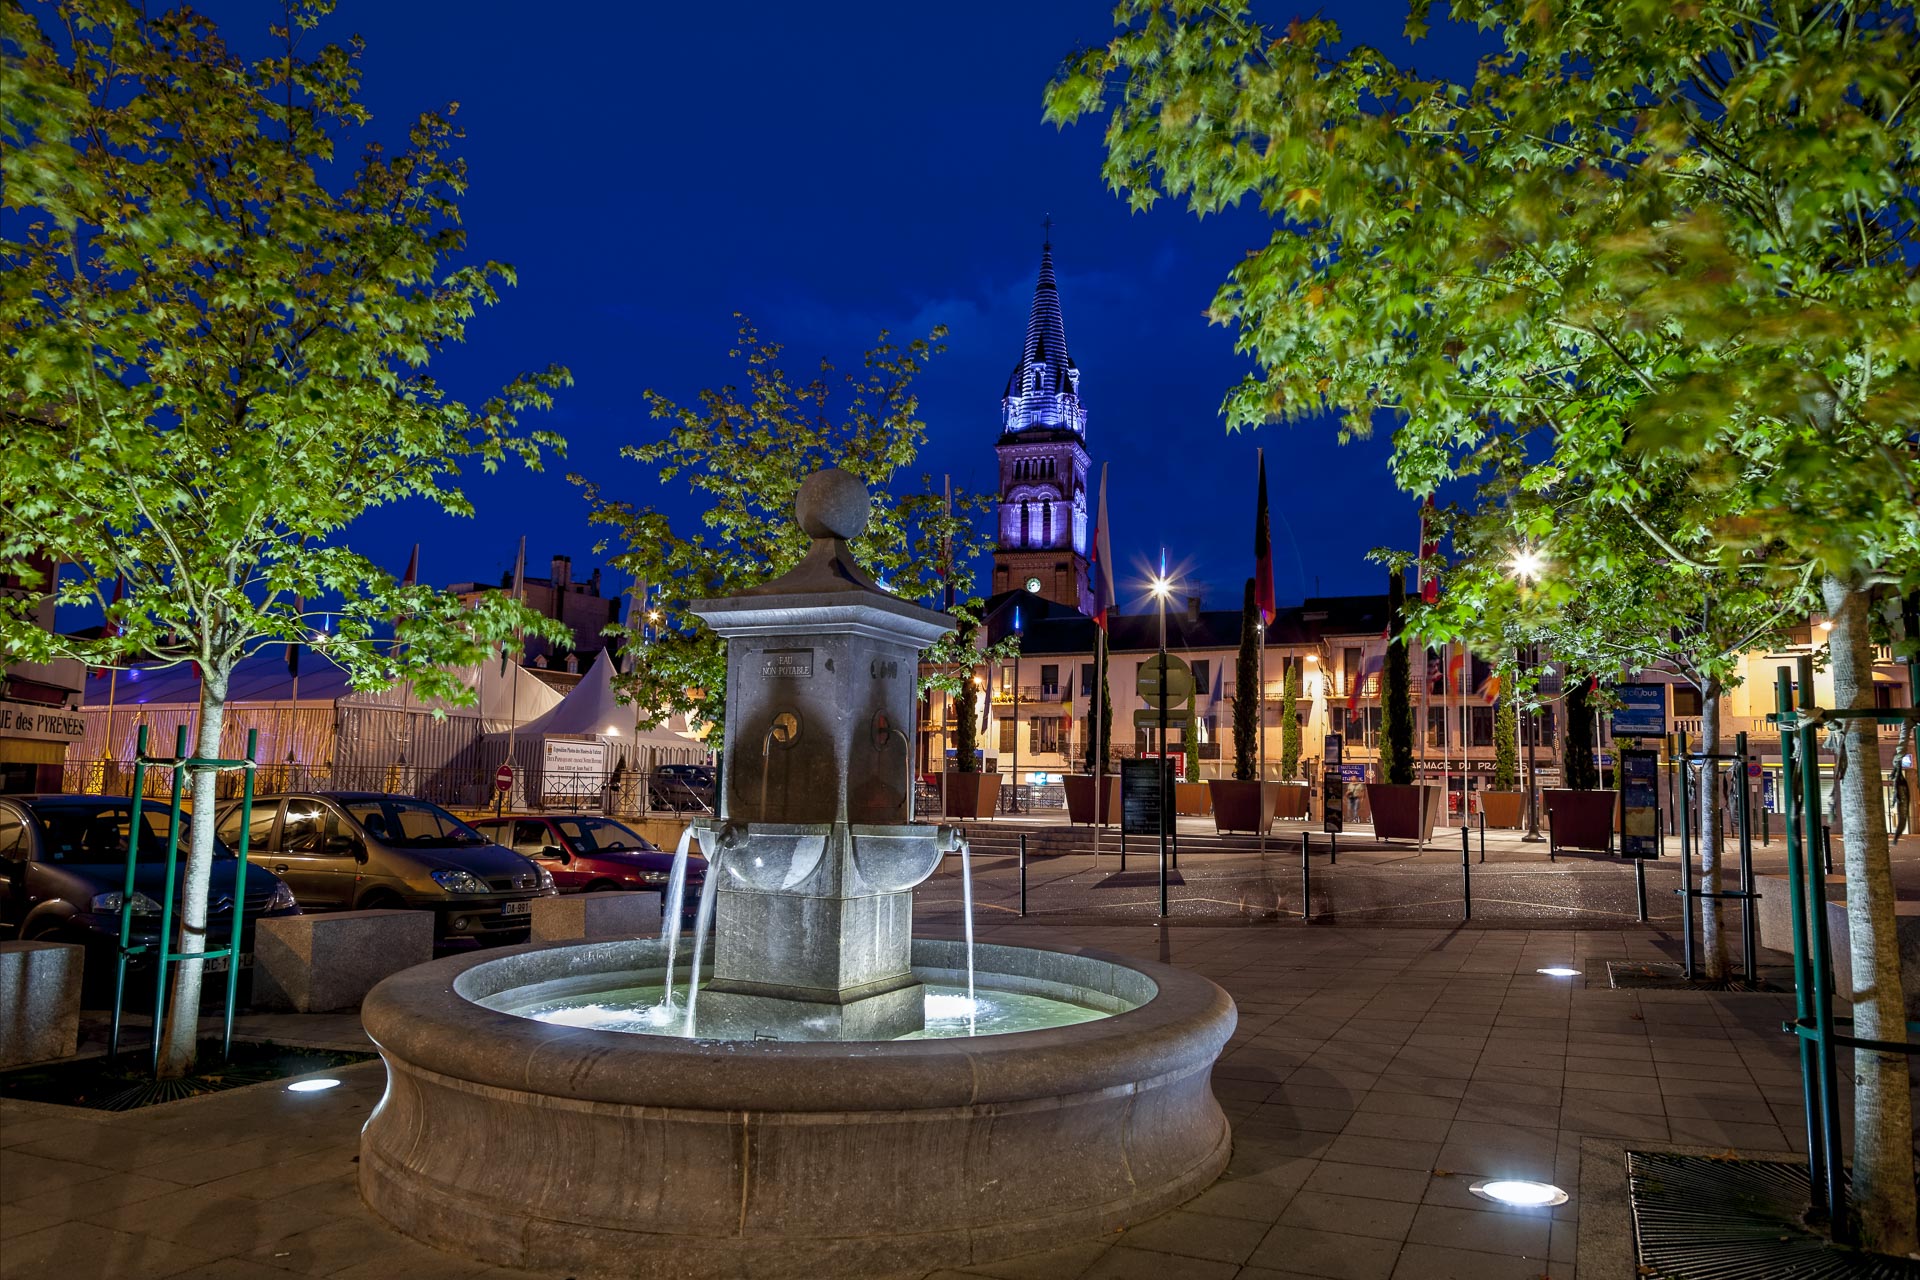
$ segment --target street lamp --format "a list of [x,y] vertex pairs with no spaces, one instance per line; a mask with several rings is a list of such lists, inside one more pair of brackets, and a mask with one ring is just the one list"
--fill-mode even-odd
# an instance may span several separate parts
[[[1526,716],[1528,827],[1521,840],[1526,843],[1537,843],[1545,841],[1539,829],[1539,806],[1536,753],[1538,733],[1537,712],[1529,709]],[[1522,547],[1515,552],[1508,563],[1509,571],[1523,589],[1535,582],[1544,574],[1548,563],[1545,556],[1535,547]],[[1534,645],[1530,644],[1519,655],[1520,675],[1524,677]]]
[[1174,584],[1165,567],[1165,554],[1163,549],[1160,571],[1147,585],[1156,602],[1158,615],[1158,654],[1157,659],[1160,821],[1159,842],[1159,914],[1164,919],[1168,914],[1167,880],[1168,831],[1171,820],[1170,810],[1172,797],[1168,794],[1169,767],[1167,745],[1167,686],[1166,603]]

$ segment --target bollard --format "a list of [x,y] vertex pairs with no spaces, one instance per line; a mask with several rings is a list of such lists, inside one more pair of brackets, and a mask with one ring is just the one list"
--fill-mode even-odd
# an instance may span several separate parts
[[1302,881],[1302,909],[1303,923],[1311,923],[1310,902],[1310,833],[1302,831],[1301,871]]
[[1469,829],[1464,823],[1461,829],[1462,839],[1463,905],[1464,910],[1463,919],[1470,920],[1472,907],[1470,870],[1471,848],[1470,844],[1471,838]]
[[1635,873],[1638,920],[1641,924],[1646,922],[1648,909],[1644,858],[1635,858]]
[[1121,827],[1119,855],[1121,873],[1125,873],[1127,866],[1127,853],[1126,830],[1124,819]]
[[1479,860],[1484,865],[1486,850],[1486,820],[1483,807],[1479,813]]
[[1831,842],[1831,827],[1824,824],[1820,827],[1824,867],[1824,875],[1833,876],[1833,860]]
[[1019,916],[1023,918],[1027,915],[1027,833],[1022,833],[1019,837],[1018,865],[1019,877]]
[[1337,865],[1337,846],[1338,832],[1329,832],[1329,847],[1330,865]]

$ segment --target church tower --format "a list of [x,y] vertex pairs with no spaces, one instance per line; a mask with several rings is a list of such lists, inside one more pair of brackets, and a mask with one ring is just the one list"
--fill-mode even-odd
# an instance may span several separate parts
[[1088,560],[1090,459],[1085,446],[1085,411],[1079,396],[1080,373],[1068,354],[1048,234],[1043,250],[1022,356],[1007,382],[1002,401],[1002,431],[997,444],[1000,478],[993,593],[1022,590],[1091,613],[1092,601]]

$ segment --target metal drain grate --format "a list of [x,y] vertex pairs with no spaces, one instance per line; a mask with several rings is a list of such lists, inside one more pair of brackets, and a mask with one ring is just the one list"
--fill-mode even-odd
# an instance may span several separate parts
[[1608,961],[1607,968],[1610,986],[1615,989],[1652,989],[1777,994],[1787,989],[1762,980],[1750,983],[1738,978],[1715,981],[1697,977],[1692,979],[1684,978],[1682,966],[1677,963]]
[[1810,1199],[1807,1165],[1798,1163],[1628,1152],[1628,1172],[1640,1275],[1668,1280],[1920,1280],[1920,1262],[1836,1247],[1802,1224]]

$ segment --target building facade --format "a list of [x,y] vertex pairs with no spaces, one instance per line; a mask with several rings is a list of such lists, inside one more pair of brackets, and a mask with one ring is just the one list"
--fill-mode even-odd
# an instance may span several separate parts
[[1021,591],[1086,613],[1092,606],[1088,558],[1091,517],[1089,506],[1090,461],[1086,446],[1086,410],[1080,398],[1080,372],[1068,353],[1049,239],[1043,249],[1023,351],[1004,388],[998,444],[999,492],[992,592]]
[[[84,699],[87,671],[81,663],[71,659],[57,659],[48,663],[9,661],[0,669],[0,793],[59,792],[69,747],[80,737],[84,726],[76,711]],[[33,585],[18,576],[0,574],[0,593],[32,600],[31,612],[41,629],[53,631],[56,605],[50,587],[56,568],[49,558],[35,557],[33,567],[40,577]]]
[[[584,672],[608,642],[602,630],[619,619],[620,599],[601,595],[601,572],[597,567],[586,580],[574,580],[569,555],[554,555],[548,578],[526,576],[523,581],[523,599],[529,607],[568,626],[574,634],[571,647],[552,645],[538,638],[528,638],[524,661],[560,672],[571,656],[578,672]],[[446,590],[468,604],[484,592],[512,589],[511,574],[505,574],[499,584],[471,582],[451,584]]]

